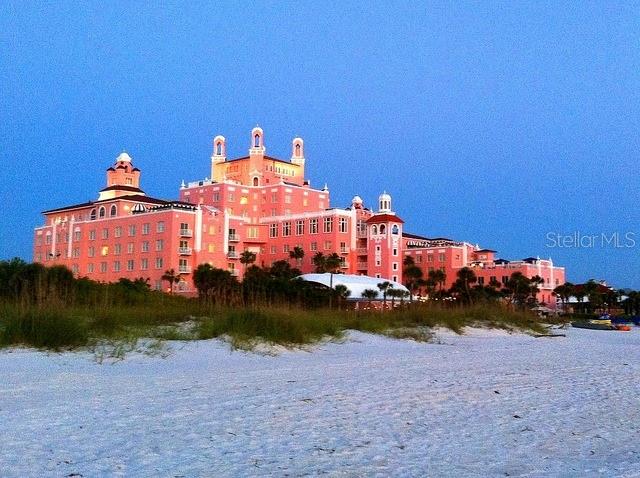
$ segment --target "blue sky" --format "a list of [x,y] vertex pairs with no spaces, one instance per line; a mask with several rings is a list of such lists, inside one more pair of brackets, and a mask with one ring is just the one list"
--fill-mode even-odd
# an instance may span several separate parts
[[[143,188],[151,195],[175,199],[180,181],[208,176],[212,137],[226,135],[229,157],[247,153],[250,129],[258,123],[264,128],[268,154],[288,158],[293,136],[304,137],[308,176],[314,185],[330,184],[333,205],[347,205],[356,193],[372,206],[382,189],[392,193],[394,209],[407,221],[406,230],[430,236],[446,236],[496,249],[504,258],[549,257],[567,268],[570,281],[605,278],[615,286],[640,288],[640,216],[638,185],[640,58],[640,4],[628,2],[354,2],[174,3],[110,2],[42,4],[4,1],[0,6],[0,149],[2,155],[1,196],[5,205],[0,226],[0,258],[30,257],[33,227],[41,224],[41,210],[96,198],[104,182],[104,170],[124,148],[143,171]],[[548,234],[574,237],[597,236],[580,247],[553,247]],[[601,238],[617,233],[622,247],[615,247]]]

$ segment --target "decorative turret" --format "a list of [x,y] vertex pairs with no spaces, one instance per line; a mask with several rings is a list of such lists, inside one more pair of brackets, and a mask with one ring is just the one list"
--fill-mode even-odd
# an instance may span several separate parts
[[264,155],[266,149],[264,145],[264,134],[262,129],[258,125],[252,129],[251,136],[251,147],[249,151],[250,156],[257,155]]
[[378,212],[381,213],[385,213],[390,214],[392,213],[391,206],[391,196],[385,192],[379,196],[379,208]]
[[357,195],[353,197],[352,202],[352,207],[355,209],[362,209],[363,205],[363,201],[360,196]]
[[213,143],[213,152],[211,158],[213,163],[218,163],[226,161],[226,140],[224,136],[219,135],[214,138]]
[[295,137],[292,142],[292,150],[291,163],[297,165],[304,166],[305,162],[304,151],[304,143],[301,137]]
[[116,158],[115,164],[107,169],[107,187],[101,190],[99,196],[99,200],[110,199],[116,197],[136,194],[141,195],[146,194],[139,188],[140,174],[140,170],[133,166],[131,157],[124,151]]

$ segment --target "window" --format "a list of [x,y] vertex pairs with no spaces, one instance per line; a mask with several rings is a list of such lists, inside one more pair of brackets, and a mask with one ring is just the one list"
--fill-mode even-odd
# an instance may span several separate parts
[[89,231],[89,240],[95,240],[96,238],[96,230],[93,230]]
[[427,256],[427,262],[433,262],[433,255],[432,253],[428,253]]
[[101,249],[101,255],[103,256],[107,256],[109,252],[109,247],[107,246],[103,246]]
[[75,231],[73,236],[73,240],[76,241],[76,242],[81,240],[81,231]]
[[141,252],[149,252],[149,241],[143,241],[141,244]]
[[94,265],[95,264],[91,263],[87,265],[87,273],[93,273],[94,271]]
[[317,242],[311,242],[310,246],[310,250],[313,251],[317,251],[318,249],[318,247]]
[[285,195],[284,202],[286,204],[291,204],[291,195]]
[[95,255],[95,248],[92,246],[88,248],[88,254],[87,252],[88,257],[94,257]]
[[397,271],[398,269],[398,264],[397,262],[393,262],[392,265],[392,269],[393,271]]
[[99,218],[104,218],[106,214],[106,208],[103,206],[102,205],[99,209]]
[[159,221],[156,225],[156,232],[160,233],[165,231],[165,224],[163,221]]
[[287,237],[291,235],[291,222],[287,221],[282,223],[282,235],[283,237]]
[[312,234],[317,234],[318,232],[318,219],[314,218],[309,220],[309,233]]
[[96,218],[96,210],[95,208],[91,210],[90,215],[90,220],[95,220]]
[[227,200],[230,202],[234,202],[235,201],[235,197],[234,193],[230,192],[229,192],[227,196]]
[[72,252],[72,257],[77,258],[81,257],[80,256],[80,248],[74,248]]
[[502,281],[503,285],[506,285],[507,284],[509,280],[509,276],[502,276]]
[[325,217],[323,221],[323,232],[327,233],[331,233],[333,228],[333,218],[331,217]]
[[270,248],[270,253],[272,254],[276,254],[277,250],[277,247],[274,245],[273,244]]
[[371,233],[372,235],[376,235],[378,234],[378,230],[377,225],[373,225],[371,228]]
[[379,230],[380,234],[385,234],[386,232],[386,226],[383,224],[381,224]]
[[270,224],[269,229],[269,237],[275,238],[273,237],[278,237],[278,229],[277,224]]
[[379,267],[380,265],[381,267],[381,260],[380,258],[376,258],[375,263],[375,265]]
[[113,264],[113,271],[115,272],[119,272],[120,270],[120,261],[114,261]]
[[445,253],[439,253],[439,262],[445,262]]
[[339,232],[342,233],[346,233],[348,229],[347,220],[348,219],[344,217],[340,217],[339,220]]
[[298,235],[299,236],[304,234],[304,221],[302,220],[297,220],[296,223],[296,235]]
[[141,262],[140,269],[143,270],[147,270],[148,268],[148,260],[147,258],[143,258],[142,260],[141,258]]
[[393,225],[392,230],[392,234],[396,235],[399,234],[399,227],[397,225]]
[[163,258],[161,257],[157,257],[155,260],[155,268],[158,269],[162,269],[163,267]]
[[254,177],[253,180],[253,186],[256,187],[259,185],[259,181],[258,177]]
[[248,227],[247,230],[247,237],[250,238],[254,239],[258,237],[258,228],[256,227]]
[[127,271],[133,271],[134,269],[134,260],[127,260]]
[[128,230],[128,235],[131,236],[135,236],[136,234],[136,226],[134,225],[129,225]]
[[216,155],[220,156],[221,154],[222,156],[222,143],[220,142],[219,141],[216,145]]
[[120,226],[118,226],[114,228],[114,237],[118,238],[122,236],[122,227]]
[[110,217],[115,217],[117,214],[117,209],[116,205],[112,205],[110,209]]
[[114,255],[120,255],[121,251],[121,245],[122,244],[118,243],[114,245],[114,252],[113,250]]
[[483,286],[484,284],[484,277],[478,277],[477,279],[478,285]]
[[109,232],[107,228],[103,228],[105,229],[102,229],[102,233],[101,235],[102,239],[108,239],[109,235]]
[[162,251],[164,243],[162,239],[158,239],[160,240],[156,240],[156,251]]
[[150,224],[148,223],[144,223],[142,226],[142,234],[145,235],[149,234],[150,232]]
[[107,262],[101,262],[100,265],[100,272],[102,273],[106,273],[107,271]]
[[332,241],[325,241],[324,244],[324,250],[331,250],[332,248]]
[[254,146],[255,148],[259,148],[260,146],[260,135],[256,133],[254,137]]
[[283,244],[283,252],[285,253],[289,253],[290,251],[290,246],[289,244],[285,244],[284,246]]
[[127,245],[127,253],[130,254],[134,253],[134,244],[133,242],[129,242]]
[[220,200],[220,193],[218,192],[214,192],[213,195],[213,202],[219,202]]
[[392,251],[392,255],[394,256],[398,256],[398,250],[397,248],[393,248]]
[[343,253],[349,252],[347,250],[346,242],[340,242],[340,251]]
[[271,195],[271,201],[272,203],[276,203],[278,202],[277,197],[277,192],[272,192]]
[[415,260],[416,264],[421,264],[422,262],[422,256],[423,255],[420,254],[416,255]]

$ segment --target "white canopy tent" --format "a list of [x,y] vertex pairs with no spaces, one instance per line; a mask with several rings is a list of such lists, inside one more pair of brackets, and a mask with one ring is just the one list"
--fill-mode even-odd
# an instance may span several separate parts
[[[351,293],[348,300],[362,300],[362,292],[366,289],[372,289],[378,291],[379,294],[378,299],[382,299],[382,294],[378,288],[378,284],[386,281],[392,284],[393,289],[409,292],[405,286],[397,282],[385,279],[361,275],[339,274],[333,274],[332,284],[335,289],[335,285],[343,285],[347,287]],[[330,288],[331,280],[331,273],[311,273],[298,276],[303,280],[320,284]]]

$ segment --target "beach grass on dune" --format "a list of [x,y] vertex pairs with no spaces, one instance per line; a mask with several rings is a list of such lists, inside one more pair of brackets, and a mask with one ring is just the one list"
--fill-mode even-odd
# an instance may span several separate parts
[[502,306],[484,304],[466,307],[443,307],[418,305],[385,312],[374,310],[360,311],[322,308],[309,310],[290,306],[230,307],[215,307],[207,306],[196,300],[169,297],[160,304],[124,305],[106,307],[70,306],[48,307],[7,303],[0,305],[0,347],[22,345],[51,350],[75,349],[89,346],[104,341],[126,341],[131,343],[144,338],[164,340],[187,340],[225,338],[236,348],[252,349],[258,342],[291,347],[313,344],[323,339],[340,339],[347,329],[424,341],[430,336],[429,330],[435,327],[444,327],[461,334],[465,326],[488,327],[540,332],[545,329],[530,312],[510,310]]

